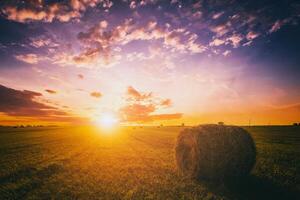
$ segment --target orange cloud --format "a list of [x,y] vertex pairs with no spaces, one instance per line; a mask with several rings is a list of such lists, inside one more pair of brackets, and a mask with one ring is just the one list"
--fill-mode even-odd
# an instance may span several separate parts
[[47,89],[45,90],[45,91],[50,94],[56,94],[58,92],[53,90]]
[[44,8],[44,10],[40,10],[29,8],[25,8],[19,9],[15,7],[6,7],[6,8],[2,10],[9,20],[11,20],[24,23],[24,22],[33,21],[39,21],[52,22],[55,18],[59,20],[60,21],[64,22],[68,21],[73,18],[81,16],[79,15],[81,14],[77,11],[72,11],[65,13],[60,13],[62,8],[58,4],[54,4],[48,8]]
[[[61,22],[67,22],[75,18],[79,18],[86,9],[90,7],[95,7],[99,5],[106,9],[110,8],[112,6],[112,2],[108,0],[104,1],[100,0],[78,0],[64,1],[52,3],[48,3],[44,1],[39,0],[25,1],[17,0],[19,1],[11,1],[13,2],[8,1],[4,4],[4,8],[1,11],[7,19],[23,23],[25,22],[36,21],[52,22],[55,18]],[[16,7],[17,3],[22,4],[22,8]]]
[[121,108],[121,111],[123,118],[124,121],[131,121],[129,122],[138,121],[149,121],[149,115],[156,110],[155,106],[152,104],[145,105],[139,104],[133,104],[131,105],[126,105],[125,107]]
[[103,95],[99,92],[92,92],[91,91],[90,96],[97,98],[99,98]]
[[133,105],[128,105],[124,107],[120,110],[123,121],[128,122],[147,122],[163,120],[168,120],[177,119],[181,118],[183,114],[181,113],[161,114],[152,114],[153,112],[157,110],[157,109],[154,104],[143,105],[141,104],[131,104]]
[[160,105],[162,106],[169,107],[173,104],[172,103],[171,99],[164,99],[166,100],[162,100]]
[[123,122],[147,122],[159,120],[166,120],[177,119],[182,117],[182,113],[160,114],[155,114],[155,112],[160,110],[162,108],[170,107],[171,105],[171,101],[170,99],[166,99],[162,100],[161,99],[157,97],[153,97],[153,93],[143,93],[138,91],[131,86],[130,85],[127,89],[126,95],[129,97],[126,100],[126,105],[124,106],[120,109],[120,114]]
[[[90,49],[86,49],[83,53],[82,51],[80,54],[73,57],[73,61],[78,64],[89,64],[94,62],[99,58],[101,51],[101,49],[99,48],[88,48]],[[108,60],[109,55],[103,55],[102,57],[106,60]]]
[[130,85],[127,89],[127,94],[130,99],[137,101],[139,101],[151,98],[152,97],[152,93],[148,93],[147,95],[147,93],[143,94],[139,92],[134,88],[131,86]]

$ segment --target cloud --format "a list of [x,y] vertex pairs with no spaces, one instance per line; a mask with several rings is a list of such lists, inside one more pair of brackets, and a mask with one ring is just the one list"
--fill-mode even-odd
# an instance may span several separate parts
[[256,32],[251,31],[247,33],[249,34],[246,35],[247,40],[251,41],[252,40],[258,37],[260,34]]
[[223,11],[221,12],[216,13],[211,17],[216,20],[217,19],[221,17],[224,13]]
[[136,2],[135,1],[131,1],[129,6],[130,6],[131,9],[135,9],[136,7]]
[[162,100],[160,105],[162,106],[169,107],[173,104],[172,103],[171,99],[164,99],[166,100]]
[[84,75],[80,74],[79,74],[76,76],[80,79],[84,79]]
[[88,69],[97,68],[108,68],[113,66],[119,63],[122,57],[118,55],[111,57],[108,59],[105,58],[105,56],[103,60],[100,53],[97,49],[87,49],[86,51],[76,55],[71,53],[72,52],[61,52],[54,54],[51,58],[51,60],[53,64],[57,64],[63,66],[75,66],[81,68],[90,68]]
[[50,94],[56,94],[58,92],[50,89],[46,89],[45,91]]
[[126,54],[126,59],[129,61],[131,61],[144,60],[152,58],[151,54],[150,56],[146,56],[145,53],[141,52],[133,52],[131,53]]
[[279,20],[275,21],[269,31],[269,33],[272,33],[277,31],[284,25],[291,21],[291,19],[289,18],[285,18],[287,19]]
[[222,36],[229,32],[229,24],[227,23],[225,24],[221,24],[216,26],[212,26],[210,29],[211,31],[217,34],[217,36]]
[[77,63],[91,63],[95,61],[100,58],[104,60],[104,63],[110,63],[113,56],[112,49],[128,44],[133,41],[147,41],[158,40],[162,41],[162,45],[163,47],[172,51],[178,51],[182,53],[200,53],[205,51],[206,47],[197,42],[198,36],[195,34],[185,31],[185,29],[176,29],[170,30],[165,27],[159,27],[155,21],[150,21],[144,25],[140,25],[134,22],[133,19],[126,19],[123,23],[110,29],[107,29],[107,25],[103,26],[103,21],[101,21],[87,31],[85,32],[81,32],[76,36],[82,45],[82,51],[77,55],[72,58]]
[[102,22],[101,20],[99,24],[100,26],[100,27],[105,29],[106,28],[108,27],[108,22],[106,20],[102,20]]
[[[298,13],[295,4],[292,3],[288,5],[278,4],[273,4],[270,2],[265,2],[261,5],[254,1],[247,5],[248,3],[244,2],[234,1],[229,2],[234,6],[230,6],[228,1],[210,2],[208,4],[210,8],[216,7],[217,11],[209,12],[202,9],[206,18],[199,22],[195,21],[193,25],[198,32],[202,31],[205,32],[208,28],[214,35],[212,36],[213,40],[210,42],[210,46],[218,46],[218,44],[225,44],[215,39],[224,40],[234,48],[240,47],[244,39],[249,40],[241,46],[248,46],[252,44],[252,40],[266,34],[276,32],[283,26],[288,23],[294,22],[296,24]],[[282,9],[282,10],[286,18],[277,20],[273,19],[276,17],[280,17],[282,15],[278,15],[277,11]],[[252,9],[248,6],[251,4],[254,7],[258,9]]]
[[65,12],[60,9],[63,9],[59,5],[61,4],[55,4],[47,8],[45,6],[43,10],[34,9],[30,8],[25,8],[19,9],[15,7],[10,7],[10,6],[3,9],[3,13],[7,16],[7,19],[23,23],[25,22],[34,21],[38,21],[51,22],[55,19],[56,19],[62,22],[66,22],[73,18],[77,18],[80,17],[80,13],[77,11],[69,11]]
[[111,55],[110,50],[106,51],[98,47],[93,47],[89,48],[84,45],[82,48],[82,51],[77,54],[74,54],[72,50],[56,53],[51,56],[50,60],[51,60],[53,64],[57,64],[63,66],[74,66],[82,68],[87,68],[91,69],[100,68],[107,68],[117,65],[115,64],[119,64],[122,57],[121,55]]
[[169,113],[159,114],[155,113],[160,110],[162,108],[166,108],[171,106],[171,99],[161,99],[158,97],[154,97],[152,93],[147,93],[141,92],[135,89],[131,86],[130,85],[127,89],[126,94],[127,98],[126,99],[126,103],[120,110],[120,115],[122,119],[122,121],[127,122],[146,122],[158,120],[166,120],[177,119],[182,117],[182,113],[174,113],[168,114]]
[[131,121],[129,122],[138,121],[149,121],[149,115],[156,110],[155,105],[152,104],[144,105],[136,103],[135,104],[131,104],[127,105],[122,108],[121,107],[121,111],[123,118],[124,121]]
[[33,39],[30,45],[34,47],[38,48],[42,47],[47,46],[51,43],[50,40],[51,39],[35,39],[34,41]]
[[91,91],[90,96],[97,98],[103,97],[101,96],[103,95],[99,92],[98,92],[94,91],[96,92],[92,92]]
[[[4,5],[1,11],[7,19],[23,23],[27,22],[36,21],[51,22],[55,19],[61,22],[67,22],[72,19],[76,19],[80,18],[82,14],[87,8],[91,7],[95,7],[99,5],[104,9],[108,9],[114,4],[109,0],[83,0],[85,1],[80,0],[60,1],[54,1],[54,3],[50,3],[46,1],[38,0],[26,1],[19,0],[15,1],[7,1]],[[23,5],[21,6],[17,5]]]
[[133,10],[137,9],[138,7],[150,5],[154,5],[159,1],[157,0],[138,0],[140,1],[134,0],[126,0],[123,2],[128,2],[129,4],[129,8]]
[[227,50],[222,53],[225,57],[229,55],[231,52],[230,50]]
[[150,99],[152,97],[152,93],[151,92],[149,93],[145,93],[143,94],[141,93],[131,86],[130,85],[127,89],[127,96],[128,96],[130,100],[138,101],[147,100],[145,99]]
[[178,0],[170,0],[172,1],[169,3],[174,4],[178,3]]
[[127,105],[120,110],[122,114],[123,120],[123,121],[128,122],[148,122],[160,120],[168,120],[177,119],[181,118],[183,114],[182,113],[162,114],[154,114],[152,113],[158,109],[152,104],[143,105],[141,104],[129,104],[131,105]]
[[66,112],[62,111],[57,108],[38,101],[43,95],[37,92],[25,90],[21,91],[22,90],[17,90],[0,85],[0,111],[7,115],[14,116],[23,116],[32,117],[45,118],[58,117],[56,118],[70,116]]
[[[99,56],[100,50],[99,48],[90,48],[85,51],[81,53],[80,54],[73,57],[73,61],[78,64],[82,64],[86,63],[90,64],[94,62]],[[103,56],[104,59],[107,60],[107,56]]]
[[36,38],[31,38],[31,42],[30,45],[36,48],[47,47],[57,47],[60,45],[54,42],[49,38],[43,37],[38,37]]
[[225,41],[221,39],[216,38],[210,42],[209,45],[210,46],[219,46],[225,43]]
[[268,31],[271,33],[275,32],[281,28],[282,24],[282,22],[278,20],[272,25],[272,26],[270,30]]
[[24,62],[30,64],[37,64],[39,60],[40,60],[36,54],[34,54],[30,53],[32,54],[17,55],[15,55],[15,57],[16,59]]
[[229,43],[232,44],[233,47],[235,48],[239,47],[242,40],[243,40],[243,36],[240,34],[234,34],[230,36],[225,40]]

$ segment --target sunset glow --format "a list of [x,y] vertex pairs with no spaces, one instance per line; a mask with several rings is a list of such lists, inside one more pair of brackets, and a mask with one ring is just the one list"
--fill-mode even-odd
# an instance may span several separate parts
[[114,116],[111,114],[105,114],[101,115],[99,119],[98,118],[97,122],[100,127],[107,128],[111,128],[118,125],[118,119]]
[[[270,1],[259,3],[255,1],[244,2],[236,1],[187,1],[175,0],[159,1],[145,0],[141,1],[125,0],[121,1],[99,0],[46,1],[42,0],[18,1],[1,1],[0,6],[0,124],[7,125],[30,124],[93,124],[96,120],[98,125],[106,126],[138,124],[145,125],[178,125],[183,123],[190,125],[223,121],[228,124],[269,124],[290,124],[300,119],[300,80],[299,55],[300,49],[299,2],[291,1],[274,4]],[[115,113],[114,116],[105,113]]]

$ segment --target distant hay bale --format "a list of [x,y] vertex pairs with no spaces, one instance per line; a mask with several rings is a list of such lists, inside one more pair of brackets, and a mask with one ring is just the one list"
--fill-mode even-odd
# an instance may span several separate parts
[[179,171],[184,175],[191,178],[214,180],[223,180],[229,178],[238,178],[249,174],[255,163],[256,153],[255,145],[253,139],[247,131],[237,126],[213,125],[202,125],[200,126],[183,130],[178,136],[175,150],[176,156],[176,160]]

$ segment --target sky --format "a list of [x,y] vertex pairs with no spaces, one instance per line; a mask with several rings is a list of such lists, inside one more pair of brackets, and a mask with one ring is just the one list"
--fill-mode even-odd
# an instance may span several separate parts
[[2,0],[0,4],[0,124],[8,125],[23,124],[95,124],[105,116],[112,116],[124,125],[157,125],[161,124],[168,125],[215,123],[222,121],[228,124],[248,125],[249,124],[289,124],[300,121],[300,2],[289,0],[263,0],[257,1],[217,0],[115,0]]

